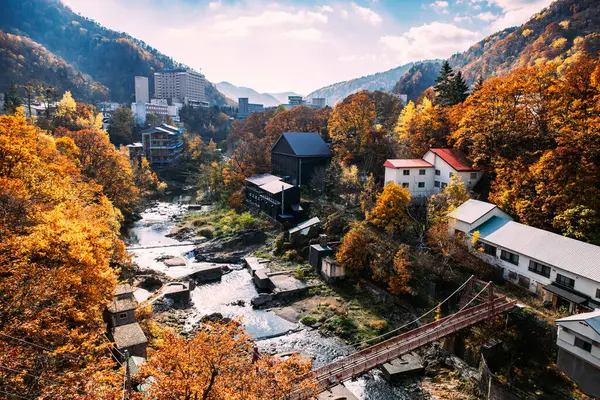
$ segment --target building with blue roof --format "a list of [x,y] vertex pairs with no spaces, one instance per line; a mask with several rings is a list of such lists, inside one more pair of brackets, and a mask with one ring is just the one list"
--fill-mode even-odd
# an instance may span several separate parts
[[556,308],[566,308],[571,313],[584,312],[600,308],[600,247],[513,221],[511,217],[493,204],[471,199],[464,203],[448,215],[449,234],[465,236],[469,239],[478,234],[477,255],[490,264],[502,269],[504,278],[542,296]]

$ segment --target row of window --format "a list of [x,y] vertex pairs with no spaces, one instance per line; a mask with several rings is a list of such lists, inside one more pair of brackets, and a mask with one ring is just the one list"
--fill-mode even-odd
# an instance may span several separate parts
[[[410,176],[411,169],[404,169],[403,171],[403,175],[406,176]],[[419,169],[419,175],[424,176],[422,175],[426,175],[426,170],[424,169]],[[470,175],[470,179],[477,179],[477,173],[471,173]],[[435,169],[435,173],[436,177],[441,175],[441,171],[439,169]],[[454,174],[454,172],[449,172],[449,177],[451,178]]]

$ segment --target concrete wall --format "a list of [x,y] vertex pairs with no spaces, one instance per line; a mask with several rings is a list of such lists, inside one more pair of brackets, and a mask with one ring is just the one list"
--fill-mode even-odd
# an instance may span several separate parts
[[557,365],[559,370],[566,374],[572,380],[579,385],[580,390],[583,391],[586,395],[598,398],[600,397],[600,370],[587,362],[562,348],[559,347]]
[[[585,326],[578,321],[571,321],[566,323],[562,322],[561,323],[558,328],[558,333],[557,344],[559,347],[599,368],[600,368],[600,347],[595,343],[598,343],[599,335],[592,329],[587,326]],[[590,353],[574,344],[577,337],[588,342],[592,342],[591,351]],[[572,329],[577,329],[584,332],[584,335]],[[565,326],[569,326],[566,329]]]
[[[439,174],[434,174],[434,187],[435,185],[435,181],[440,182],[440,188],[435,187],[436,190],[441,190],[443,186],[448,185],[451,181],[451,174],[457,173],[467,188],[470,189],[480,180],[483,175],[483,171],[462,172],[458,172],[440,157],[429,150],[422,158],[433,165],[435,170],[439,171]],[[476,174],[475,178],[471,178],[471,173]]]
[[[412,197],[419,197],[428,196],[435,193],[434,186],[434,168],[428,168],[419,167],[411,168],[395,168],[385,167],[385,183],[392,182],[396,182],[401,188],[405,182],[409,185],[408,188]],[[419,182],[424,183],[424,187],[419,189],[418,185]],[[409,170],[409,175],[404,175],[404,170]],[[425,171],[425,175],[420,175],[420,171]]]

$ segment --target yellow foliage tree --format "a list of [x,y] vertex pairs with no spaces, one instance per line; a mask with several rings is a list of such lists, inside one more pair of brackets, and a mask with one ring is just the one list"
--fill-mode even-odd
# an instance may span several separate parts
[[400,188],[395,182],[391,182],[386,185],[381,193],[377,195],[375,207],[368,213],[367,220],[374,225],[387,231],[393,233],[401,231],[406,225],[408,221],[408,217],[406,209],[410,201],[410,192],[405,188]]

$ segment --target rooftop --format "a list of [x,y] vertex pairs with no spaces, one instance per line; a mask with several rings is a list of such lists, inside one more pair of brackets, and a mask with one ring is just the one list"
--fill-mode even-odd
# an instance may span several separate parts
[[272,147],[272,152],[282,139],[286,141],[294,155],[299,156],[316,156],[331,157],[332,153],[323,138],[317,132],[287,132],[282,134]]
[[294,186],[290,184],[283,181],[271,181],[267,183],[262,185],[261,184],[261,189],[273,194],[279,193],[283,190],[286,190],[290,188],[295,187]]
[[107,308],[110,313],[116,313],[123,312],[136,309],[137,305],[133,296],[123,298],[119,298],[115,297],[112,302],[108,304]]
[[399,168],[433,168],[433,165],[426,161],[422,159],[389,159],[384,163],[384,167],[394,168],[398,169]]
[[275,181],[281,181],[282,179],[283,178],[267,173],[259,175],[257,175],[246,178],[246,181],[258,185],[256,186],[261,186],[267,183]]
[[475,229],[480,232],[480,238],[488,242],[527,256],[542,263],[565,270],[600,283],[600,246],[593,245],[547,231],[495,216]]
[[118,284],[115,290],[115,296],[131,293],[135,292],[134,291],[131,285],[127,284]]
[[455,149],[449,148],[431,148],[430,151],[437,155],[441,158],[453,168],[457,171],[462,172],[475,171],[479,171],[482,169],[471,166],[472,164],[461,151]]
[[314,217],[312,218],[299,224],[293,228],[290,229],[289,232],[291,234],[301,231],[307,228],[309,228],[319,223],[320,223],[320,219],[318,217]]
[[472,199],[470,199],[464,203],[457,208],[448,215],[450,217],[466,223],[471,224],[475,222],[475,221],[494,209],[498,207],[494,204]]
[[560,324],[566,322],[578,322],[583,321],[595,331],[600,335],[600,310],[596,310],[592,312],[578,314],[555,320],[556,324]]
[[180,128],[166,124],[162,124],[157,126],[156,126],[143,131],[142,130],[142,134],[147,133],[165,133],[175,135],[175,134],[179,134],[181,133]]
[[114,328],[113,332],[113,336],[115,344],[118,349],[124,349],[133,346],[141,344],[147,343],[147,339],[140,326],[138,323],[133,323],[124,325]]

